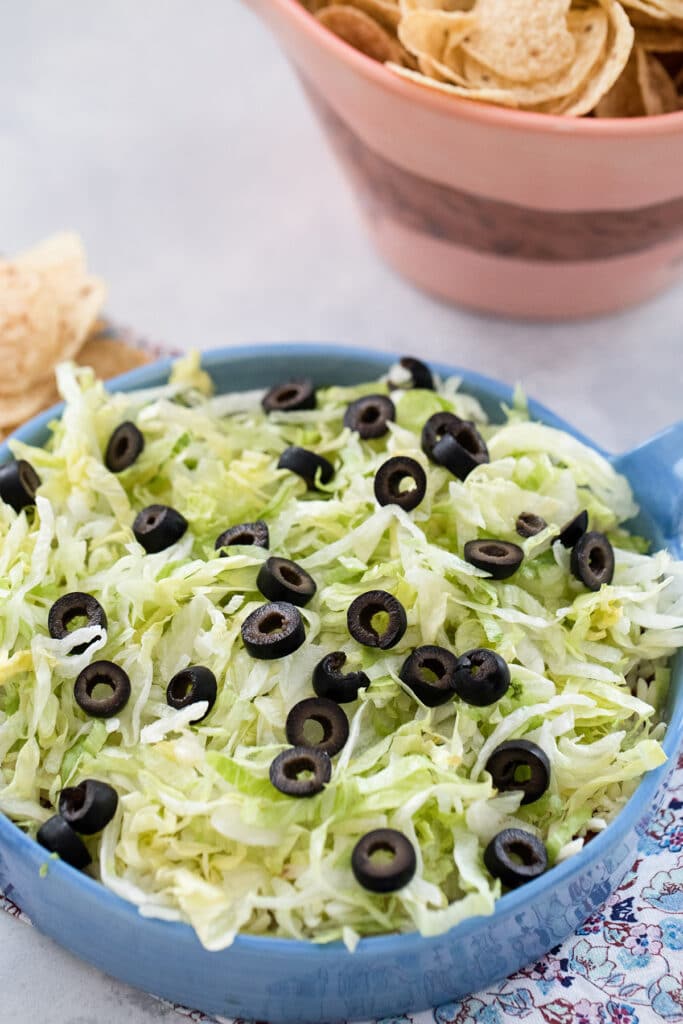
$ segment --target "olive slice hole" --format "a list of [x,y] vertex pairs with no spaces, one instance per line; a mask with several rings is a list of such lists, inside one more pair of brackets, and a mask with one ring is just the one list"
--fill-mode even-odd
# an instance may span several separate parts
[[375,866],[388,865],[394,862],[396,858],[396,850],[387,843],[381,842],[372,846],[368,851],[368,856],[370,860]]
[[98,702],[107,700],[114,694],[115,688],[113,684],[103,679],[95,679],[92,685],[87,686],[87,692],[89,697]]
[[521,865],[528,866],[534,863],[536,858],[532,849],[527,844],[520,842],[513,842],[507,846],[508,858],[516,864]]
[[173,700],[177,702],[183,701],[192,693],[194,686],[192,679],[188,676],[184,676],[180,672],[170,683],[168,689]]
[[273,612],[262,619],[258,626],[259,632],[266,635],[272,634],[282,630],[285,624],[283,616],[277,612]]
[[79,610],[75,609],[73,613],[65,615],[63,619],[63,623],[67,631],[70,632],[83,628],[91,624],[91,620],[87,614]]
[[299,573],[289,566],[285,564],[280,566],[279,570],[280,574],[284,580],[293,586],[297,587],[302,585],[302,579]]
[[360,417],[361,422],[370,424],[376,422],[379,418],[381,414],[380,410],[377,406],[369,405],[362,410]]
[[440,662],[435,659],[430,659],[422,662],[417,670],[420,678],[424,683],[431,684],[437,683],[443,678],[444,672],[444,667]]
[[301,755],[301,757],[290,760],[283,765],[283,773],[288,779],[295,780],[306,780],[315,777],[316,766],[310,758]]
[[369,606],[361,612],[360,620],[362,625],[377,636],[381,636],[387,629],[390,623],[390,616],[384,609],[376,606]]
[[306,745],[313,746],[317,746],[328,739],[331,733],[329,723],[323,723],[322,719],[310,718],[303,723],[303,734]]
[[504,558],[508,553],[506,549],[499,545],[493,544],[486,544],[481,546],[481,551],[485,554],[492,558]]
[[601,574],[605,570],[606,564],[604,552],[599,546],[594,546],[590,549],[589,560],[589,567],[591,571],[597,575]]
[[515,783],[523,783],[529,781],[532,776],[531,768],[527,765],[521,764],[516,766],[513,775],[513,779]]
[[86,799],[87,791],[85,786],[82,784],[75,787],[71,787],[62,799],[64,805],[61,809],[62,814],[66,811],[71,814],[80,811],[84,804]]

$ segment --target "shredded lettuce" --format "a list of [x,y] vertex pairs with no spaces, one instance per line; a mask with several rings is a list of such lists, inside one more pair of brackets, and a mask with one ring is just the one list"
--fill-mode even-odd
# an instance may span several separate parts
[[[683,567],[664,552],[651,553],[622,526],[637,512],[629,486],[603,457],[562,431],[531,421],[519,394],[503,425],[490,424],[476,400],[459,392],[457,379],[439,382],[437,391],[394,390],[397,418],[385,438],[365,442],[341,424],[346,404],[365,393],[388,391],[387,380],[319,390],[317,410],[263,415],[259,392],[214,397],[196,355],[177,363],[168,385],[139,393],[108,395],[90,371],[67,364],[58,371],[66,408],[45,450],[13,442],[14,455],[31,461],[42,478],[35,509],[19,513],[0,503],[0,809],[33,834],[54,811],[60,789],[90,776],[107,780],[121,796],[116,816],[100,836],[88,840],[99,879],[148,915],[189,922],[209,949],[227,947],[239,931],[356,944],[359,936],[410,930],[437,935],[469,915],[491,913],[501,888],[483,866],[483,848],[502,827],[520,826],[543,838],[553,863],[579,851],[587,831],[605,827],[625,803],[643,774],[663,762],[660,716],[669,681],[668,658],[683,642]],[[286,745],[284,722],[293,704],[311,695],[315,663],[334,649],[347,653],[349,669],[363,668],[371,682],[346,709],[351,731],[325,790],[309,800],[291,799],[270,785],[269,764]],[[252,659],[242,647],[240,625],[263,601],[254,581],[266,550],[240,547],[219,558],[213,542],[228,525],[266,519],[274,552],[296,560],[315,577],[318,594],[302,611],[308,640],[294,655],[271,663]],[[479,645],[494,648],[510,665],[512,685],[501,702],[479,709],[455,700],[432,710],[420,704],[398,677],[409,651],[427,642],[460,652]],[[351,850],[363,833],[386,825],[402,830],[414,844],[419,864],[412,882],[392,895],[371,894],[355,882],[350,866]],[[439,409],[476,421],[489,446],[492,459],[462,482],[426,459],[419,444],[422,424]],[[551,789],[535,803],[522,807],[519,792],[497,793],[484,765],[500,741],[523,736],[540,745],[551,760]],[[559,528],[582,508],[613,543],[617,563],[613,583],[591,594],[570,574],[568,553],[555,539]],[[348,635],[345,612],[354,597],[377,587],[395,594],[407,610],[408,628],[399,645],[386,652],[360,647]],[[117,717],[106,722],[87,717],[73,701],[73,679],[88,663],[101,657],[120,664],[131,678],[132,698]],[[412,513],[375,503],[372,479],[388,455],[416,458],[429,474],[426,497]],[[191,524],[179,542],[158,554],[145,554],[130,530],[136,511],[152,503],[172,504]],[[167,680],[189,664],[206,664],[220,681],[217,702],[204,721],[194,721],[206,707],[174,712],[165,702]],[[93,594],[107,611],[108,628],[84,627],[60,641],[48,637],[47,612],[58,596],[75,589]],[[520,542],[527,557],[513,578],[496,582],[463,559],[464,543],[482,536]],[[290,444],[313,448],[335,464],[335,476],[326,489],[311,493],[297,476],[277,468],[278,455]],[[102,456],[113,429],[128,418],[145,434],[145,449],[133,465],[116,476],[106,469]],[[548,521],[547,530],[522,542],[515,532],[516,517],[531,510]],[[77,642],[90,644],[82,654],[68,654]]]

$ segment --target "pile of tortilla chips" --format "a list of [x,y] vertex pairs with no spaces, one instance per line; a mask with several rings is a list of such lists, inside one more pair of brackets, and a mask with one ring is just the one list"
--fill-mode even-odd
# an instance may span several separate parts
[[668,113],[683,109],[683,0],[300,0],[320,22],[351,45],[416,83],[448,94],[519,109],[572,116],[629,117]]
[[0,363],[2,370],[0,381],[0,438],[58,399],[53,371],[58,362],[71,359],[93,367],[100,377],[111,376],[148,361],[148,357],[130,346],[101,336],[102,324],[99,320],[105,296],[105,287],[101,280],[88,274],[83,246],[78,236],[64,233],[49,239],[11,260],[0,260]]

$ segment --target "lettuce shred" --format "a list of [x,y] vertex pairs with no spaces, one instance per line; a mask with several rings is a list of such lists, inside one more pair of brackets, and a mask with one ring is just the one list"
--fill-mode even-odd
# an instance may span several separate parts
[[[501,888],[483,865],[483,847],[501,827],[520,826],[544,838],[553,864],[580,848],[585,831],[613,820],[645,772],[663,763],[661,710],[669,681],[668,658],[683,642],[683,567],[662,551],[650,555],[622,526],[637,512],[629,486],[604,458],[566,433],[531,421],[520,398],[500,426],[488,423],[477,401],[459,391],[457,379],[439,382],[437,391],[395,390],[397,417],[385,438],[367,442],[341,425],[346,403],[368,392],[388,392],[387,378],[363,385],[320,389],[317,410],[263,415],[260,392],[214,397],[195,356],[178,363],[167,386],[130,394],[107,394],[91,372],[66,363],[58,372],[66,407],[45,450],[13,442],[14,455],[31,461],[42,479],[35,509],[18,514],[0,503],[0,809],[33,835],[54,810],[60,789],[90,776],[107,780],[121,795],[116,815],[100,836],[88,840],[99,879],[147,915],[190,922],[207,948],[225,948],[239,932],[356,943],[359,936],[417,929],[425,935],[439,934],[467,916],[491,913]],[[312,670],[325,653],[345,651],[349,669],[363,668],[372,682],[346,710],[351,732],[324,791],[312,799],[290,799],[271,786],[268,766],[286,745],[284,722],[291,706],[312,694]],[[242,546],[219,558],[214,538],[231,524],[266,519],[273,552],[294,559],[315,576],[318,594],[302,611],[308,640],[295,654],[275,662],[253,660],[242,647],[240,625],[263,601],[254,581],[267,551]],[[408,653],[420,644],[440,644],[459,653],[478,645],[493,648],[511,665],[512,685],[500,703],[479,709],[455,700],[430,710],[404,688],[397,674]],[[350,854],[361,834],[387,825],[405,832],[417,848],[417,874],[403,890],[387,895],[369,893],[354,882]],[[492,457],[463,482],[425,459],[419,433],[429,414],[445,409],[478,423]],[[522,736],[542,746],[552,765],[551,787],[539,801],[521,808],[519,792],[497,794],[483,764],[500,741]],[[569,571],[569,553],[555,540],[559,527],[583,508],[615,547],[614,583],[589,593]],[[355,596],[377,587],[393,592],[407,609],[408,629],[398,646],[386,652],[358,646],[347,633],[346,610]],[[132,697],[118,717],[105,722],[87,717],[73,701],[73,681],[81,668],[102,657],[122,665],[132,681]],[[411,514],[375,502],[372,480],[378,467],[393,454],[410,455],[428,471],[427,496]],[[167,706],[164,692],[171,676],[189,664],[206,664],[220,681],[217,703],[201,724]],[[191,524],[180,541],[158,554],[145,554],[130,530],[136,511],[153,502],[173,505]],[[93,593],[106,610],[109,628],[85,627],[62,641],[49,638],[47,610],[63,592]],[[465,541],[490,536],[521,543],[527,556],[515,576],[498,583],[462,559]],[[298,476],[277,468],[278,455],[290,444],[313,448],[336,465],[334,478],[324,491],[310,492]],[[135,421],[146,438],[141,457],[118,476],[107,471],[102,456],[112,430],[126,419]],[[547,520],[547,530],[522,542],[515,532],[515,517],[530,510]],[[68,654],[76,639],[91,644],[82,654]]]

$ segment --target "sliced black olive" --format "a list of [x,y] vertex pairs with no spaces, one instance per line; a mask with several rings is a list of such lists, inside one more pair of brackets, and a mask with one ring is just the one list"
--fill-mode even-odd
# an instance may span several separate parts
[[464,558],[471,564],[488,572],[493,579],[499,580],[508,578],[515,573],[523,561],[524,555],[522,548],[513,543],[491,538],[466,542],[464,549]]
[[63,789],[59,796],[59,813],[76,833],[91,835],[100,831],[111,821],[117,808],[118,798],[116,790],[107,783],[93,779],[86,779],[76,786]]
[[51,852],[58,854],[61,859],[75,868],[81,870],[90,864],[91,858],[87,848],[76,833],[61,815],[57,814],[46,821],[39,829],[36,837],[39,844]]
[[520,514],[517,518],[515,526],[517,533],[522,537],[526,538],[534,536],[543,531],[547,526],[547,522],[540,516],[533,513],[525,513]]
[[41,484],[41,480],[31,464],[22,459],[8,462],[0,468],[0,498],[14,509],[18,513],[24,508],[34,505],[37,490]]
[[[407,627],[407,619],[405,610],[399,601],[392,595],[382,590],[374,590],[362,594],[353,601],[347,612],[347,623],[350,634],[359,643],[384,650],[395,646],[403,636]],[[387,617],[386,623],[380,630],[374,626],[373,619],[380,614]]]
[[262,400],[262,407],[266,412],[281,411],[308,410],[314,409],[316,404],[316,396],[313,382],[309,379],[303,378],[288,381],[274,386],[265,394]]
[[[338,704],[332,700],[316,697],[302,700],[291,709],[287,717],[285,727],[287,740],[295,747],[306,747],[321,751],[331,757],[340,751],[348,739],[349,731],[348,719]],[[311,742],[306,735],[306,722],[316,722],[322,729],[322,738],[316,742]]]
[[[402,888],[410,882],[414,875],[417,863],[415,851],[412,844],[404,834],[394,829],[382,828],[367,833],[357,842],[352,853],[351,864],[354,875],[359,884],[370,891],[381,893],[393,892]],[[375,854],[384,854],[383,858],[375,858]]]
[[453,413],[442,411],[431,415],[422,428],[421,439],[421,448],[431,461],[436,461],[433,454],[434,448],[439,441],[447,434],[454,435],[464,421]]
[[167,548],[178,541],[186,532],[188,525],[187,521],[178,511],[171,507],[154,503],[138,513],[133,524],[133,530],[135,537],[148,553],[156,553]]
[[[86,619],[82,626],[98,626],[107,629],[107,619],[105,611],[99,603],[92,595],[81,592],[72,592],[61,597],[52,606],[48,614],[48,629],[50,636],[56,639],[62,639],[69,635],[69,625],[74,619],[79,618]],[[89,643],[78,644],[71,649],[70,654],[79,654],[84,652],[93,641]]]
[[293,561],[280,557],[270,557],[262,564],[257,577],[257,585],[262,595],[271,601],[288,601],[298,606],[304,606],[311,600],[317,589],[315,581],[303,568]]
[[563,526],[558,536],[558,538],[565,548],[573,548],[582,535],[585,534],[588,527],[588,515],[587,510],[583,510]]
[[548,865],[548,858],[545,846],[536,836],[522,829],[510,828],[500,832],[490,841],[484,852],[484,863],[491,875],[501,881],[503,885],[510,889],[517,888],[544,873]]
[[[417,461],[409,457],[403,456],[396,456],[387,460],[377,471],[374,482],[374,491],[376,499],[380,505],[397,504],[406,511],[410,511],[419,505],[425,495],[427,481],[425,471]],[[415,486],[410,489],[402,489],[402,484],[407,480],[412,480]]]
[[500,791],[521,790],[524,794],[521,803],[526,804],[534,802],[546,792],[550,779],[550,765],[548,757],[540,747],[531,741],[519,739],[503,742],[493,751],[486,762],[485,768],[491,775],[494,786]]
[[388,430],[388,422],[395,420],[395,405],[386,395],[377,394],[365,396],[353,402],[348,406],[343,419],[344,426],[356,432],[364,439],[374,439],[383,436]]
[[174,675],[168,684],[166,692],[166,698],[168,705],[176,709],[181,709],[204,700],[209,704],[206,712],[199,718],[193,720],[194,723],[201,721],[209,714],[215,702],[217,694],[217,682],[215,676],[211,670],[204,666],[195,665],[187,667]]
[[399,678],[409,687],[422,703],[429,707],[436,707],[453,698],[454,692],[454,678],[457,665],[457,658],[453,653],[439,646],[426,645],[417,648],[410,654],[400,669]]
[[281,454],[276,468],[290,470],[303,478],[309,489],[316,489],[317,485],[316,478],[319,474],[320,483],[328,484],[334,475],[334,467],[327,459],[307,449],[295,446],[290,446]]
[[[233,526],[221,533],[215,542],[215,550],[235,545],[250,545],[269,548],[269,532],[267,524],[261,520],[251,523],[246,523]],[[226,556],[225,552],[221,550],[221,555]]]
[[124,421],[114,430],[108,442],[105,454],[105,464],[110,471],[116,473],[120,472],[132,465],[140,455],[144,447],[144,437],[135,424],[129,421]]
[[301,646],[305,639],[304,624],[300,613],[295,606],[287,602],[274,602],[259,607],[246,618],[241,627],[241,633],[245,648],[251,656],[263,660],[274,660],[291,654]]
[[570,564],[573,575],[592,591],[599,591],[602,585],[611,583],[613,578],[615,563],[613,548],[605,535],[596,531],[590,531],[582,535],[572,549]]
[[470,650],[458,658],[453,679],[453,688],[458,697],[470,705],[482,707],[492,704],[502,698],[509,688],[511,680],[508,666],[504,659],[494,651],[484,648]]
[[331,777],[331,762],[328,754],[318,749],[306,746],[298,746],[282,752],[273,761],[270,768],[270,780],[274,787],[284,794],[299,797],[309,797],[321,792]]
[[[131,688],[129,677],[121,667],[109,661],[104,660],[94,662],[82,670],[76,680],[74,687],[74,697],[80,708],[92,717],[107,718],[114,716],[124,708],[130,696]],[[105,686],[109,691],[105,697],[94,697],[94,690],[99,686]]]
[[433,447],[431,458],[437,463],[443,466],[460,479],[465,480],[470,473],[478,466],[489,462],[489,453],[485,442],[474,424],[468,421],[462,421],[452,430],[446,431]]
[[367,675],[361,671],[343,673],[341,670],[347,659],[346,654],[342,652],[332,652],[324,657],[315,667],[313,675],[313,689],[320,698],[327,698],[338,703],[348,703],[356,701],[359,689],[369,687],[370,681]]
[[418,359],[410,356],[405,356],[400,359],[400,366],[410,374],[411,380],[409,385],[402,382],[396,384],[390,379],[389,383],[391,387],[407,388],[408,387],[430,390],[435,390],[434,378],[428,366]]

